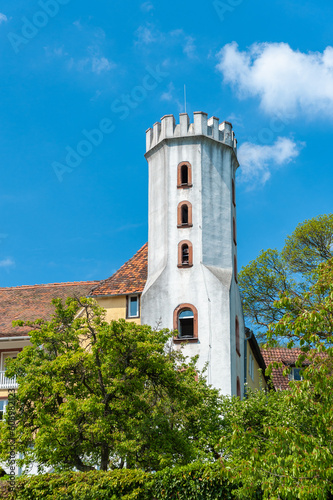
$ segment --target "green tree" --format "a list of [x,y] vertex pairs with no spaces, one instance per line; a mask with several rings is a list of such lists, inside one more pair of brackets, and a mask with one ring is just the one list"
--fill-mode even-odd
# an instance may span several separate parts
[[[51,321],[18,322],[33,327],[30,339],[32,345],[26,348],[8,365],[7,377],[16,376],[19,384],[16,407],[16,451],[24,453],[23,465],[36,462],[41,466],[84,471],[99,468],[103,470],[126,467],[156,470],[175,464],[186,464],[202,456],[213,460],[215,446],[218,441],[222,423],[220,416],[221,400],[218,391],[207,385],[204,375],[196,367],[194,358],[188,364],[181,351],[172,349],[171,334],[168,330],[159,331],[122,320],[108,323],[104,320],[104,312],[92,299],[67,299],[65,307],[59,299],[54,301],[55,313]],[[8,460],[10,449],[10,428],[5,421],[0,424],[0,457]]]
[[221,443],[221,450],[224,456],[224,465],[232,481],[239,481],[240,474],[243,485],[238,491],[239,498],[254,498],[257,490],[262,489],[265,499],[323,499],[333,498],[333,258],[317,267],[317,281],[302,295],[282,297],[275,306],[285,312],[277,322],[271,325],[268,335],[270,346],[282,337],[287,339],[289,349],[296,344],[302,347],[297,363],[299,367],[306,364],[302,370],[303,381],[291,382],[289,391],[250,393],[247,400],[241,402],[236,398],[226,403],[224,410],[225,426]]
[[316,269],[319,264],[328,260],[333,256],[333,214],[328,214],[311,219],[299,224],[291,235],[286,238],[285,245],[280,253],[275,248],[262,251],[258,257],[243,268],[239,274],[239,283],[243,301],[244,313],[247,321],[256,331],[257,337],[261,340],[266,340],[265,335],[270,324],[282,318],[285,311],[284,307],[275,308],[274,304],[284,293],[295,297],[303,295],[316,280]]

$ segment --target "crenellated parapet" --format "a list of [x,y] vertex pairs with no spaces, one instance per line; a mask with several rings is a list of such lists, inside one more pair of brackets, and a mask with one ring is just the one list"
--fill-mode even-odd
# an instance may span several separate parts
[[163,140],[182,137],[195,136],[205,136],[227,145],[232,148],[237,156],[237,141],[233,132],[231,123],[226,121],[219,123],[219,119],[214,116],[208,119],[207,113],[203,112],[193,112],[194,118],[193,123],[190,123],[189,117],[187,113],[180,113],[179,118],[179,124],[177,124],[174,115],[166,115],[162,117],[160,122],[156,122],[153,126],[146,131],[146,153]]

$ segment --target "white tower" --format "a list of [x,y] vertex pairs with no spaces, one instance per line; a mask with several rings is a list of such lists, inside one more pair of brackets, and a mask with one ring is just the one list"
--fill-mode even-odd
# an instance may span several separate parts
[[219,120],[214,117],[207,120],[207,113],[194,112],[194,123],[190,124],[188,114],[180,113],[180,123],[176,125],[174,115],[167,115],[146,132],[146,156],[149,166],[149,228],[148,251],[148,277],[142,297],[142,323],[161,328],[177,329],[180,335],[174,339],[175,345],[187,341],[183,352],[189,356],[199,355],[199,369],[208,363],[207,379],[209,383],[230,395],[243,395],[244,365],[244,324],[240,296],[237,283],[237,263],[235,173],[238,166],[236,143],[231,123],[225,121],[219,125]]

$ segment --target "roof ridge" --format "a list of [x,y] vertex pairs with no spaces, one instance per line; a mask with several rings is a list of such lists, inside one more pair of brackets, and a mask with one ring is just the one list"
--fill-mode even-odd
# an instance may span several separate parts
[[37,287],[45,287],[62,286],[66,286],[84,284],[96,284],[100,283],[101,280],[90,280],[86,281],[82,281],[64,282],[44,283],[40,284],[28,285],[20,285],[9,287],[0,287],[0,290],[21,289],[25,289]]

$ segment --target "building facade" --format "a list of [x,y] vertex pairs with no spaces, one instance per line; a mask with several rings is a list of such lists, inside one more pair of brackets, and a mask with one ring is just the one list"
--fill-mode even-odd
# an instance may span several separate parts
[[29,328],[12,327],[12,320],[51,319],[53,309],[51,299],[61,297],[86,296],[94,298],[106,311],[107,321],[123,319],[177,331],[173,340],[176,349],[184,345],[184,353],[189,356],[199,355],[199,368],[207,367],[207,381],[221,390],[223,394],[244,396],[244,381],[254,389],[266,384],[264,377],[258,375],[258,368],[265,369],[263,360],[255,342],[246,340],[241,303],[237,280],[236,194],[235,174],[238,167],[237,154],[237,143],[230,123],[207,117],[207,113],[197,112],[191,124],[187,114],[180,114],[178,124],[172,115],[165,116],[146,132],[147,158],[149,170],[149,241],[112,276],[102,281],[67,283],[0,288],[0,419],[6,407],[9,389],[17,388],[16,381],[5,376],[6,359],[16,356],[29,342]]

